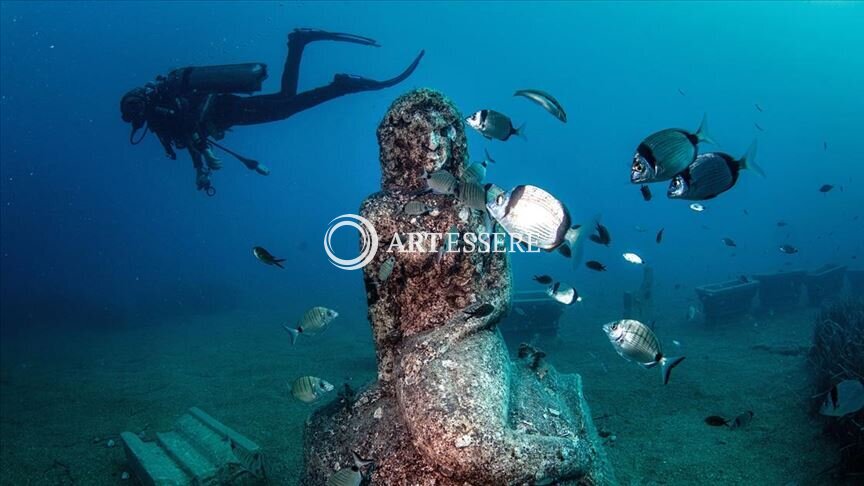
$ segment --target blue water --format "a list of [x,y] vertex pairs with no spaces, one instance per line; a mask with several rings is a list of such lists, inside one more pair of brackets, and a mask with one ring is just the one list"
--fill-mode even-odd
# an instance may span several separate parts
[[[837,263],[860,267],[864,254],[864,164],[861,149],[864,73],[864,3],[629,3],[539,4],[524,2],[463,4],[445,3],[114,3],[2,2],[0,17],[0,117],[0,217],[2,221],[2,329],[10,337],[31,327],[72,329],[129,326],[157,315],[239,307],[291,313],[325,297],[331,306],[363,309],[365,303],[360,274],[335,269],[324,255],[321,240],[332,217],[356,211],[363,198],[379,189],[380,173],[375,128],[392,100],[410,88],[430,86],[448,95],[465,115],[490,107],[528,125],[527,140],[490,141],[469,130],[472,158],[479,161],[486,147],[498,163],[490,168],[488,179],[505,188],[527,183],[542,186],[563,200],[578,221],[599,214],[612,232],[613,249],[589,245],[587,256],[609,265],[606,275],[572,269],[557,255],[515,255],[517,287],[529,285],[527,274],[566,272],[590,306],[593,296],[606,295],[616,303],[621,290],[637,284],[642,273],[619,258],[622,251],[635,251],[652,262],[662,282],[696,285],[754,272]],[[210,199],[196,189],[187,153],[169,161],[152,134],[136,147],[128,144],[129,126],[120,120],[119,101],[124,92],[178,66],[265,62],[271,71],[262,92],[277,92],[288,32],[295,27],[316,27],[374,37],[381,49],[321,41],[305,49],[299,90],[325,85],[338,72],[384,79],[397,73],[423,48],[427,53],[415,74],[398,87],[340,98],[276,123],[236,128],[223,140],[226,146],[269,165],[273,174],[259,177],[226,155],[213,181],[219,193]],[[758,137],[758,161],[769,177],[744,172],[738,185],[697,213],[665,197],[665,183],[653,186],[654,199],[646,204],[628,178],[632,152],[644,136],[668,126],[694,130],[705,113],[720,149],[739,156]],[[512,91],[533,87],[553,93],[567,109],[569,122],[564,125]],[[256,244],[287,260],[285,272],[257,263],[250,253]],[[801,251],[789,256],[777,250],[785,242]],[[723,247],[722,237],[734,238],[739,248]],[[654,234],[665,227],[664,243],[654,244]],[[836,186],[827,195],[817,191],[823,183]],[[340,240],[343,251],[356,243]]]

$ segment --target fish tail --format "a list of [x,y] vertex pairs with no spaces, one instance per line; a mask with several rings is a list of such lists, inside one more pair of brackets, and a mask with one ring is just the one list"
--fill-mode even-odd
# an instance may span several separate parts
[[752,170],[764,178],[767,177],[764,171],[760,166],[755,163],[755,158],[757,147],[757,141],[758,140],[754,139],[747,151],[742,157],[739,161],[740,167],[743,169],[748,169]]
[[695,135],[700,143],[703,142],[715,145],[717,145],[715,141],[711,137],[708,132],[707,118],[707,114],[708,113],[704,114],[701,122],[695,134]]
[[663,380],[664,385],[669,383],[670,376],[672,369],[682,362],[685,358],[685,355],[680,357],[664,357],[660,364],[661,377]]
[[286,269],[285,268],[281,263],[287,260],[283,259],[274,259],[273,262],[274,265],[282,269]]
[[296,341],[299,335],[299,330],[292,328],[286,325],[283,325],[283,328],[287,331],[288,331],[291,337],[291,343],[292,345],[296,344]]
[[527,137],[526,132],[527,122],[523,122],[519,127],[514,129],[511,133],[511,135],[515,135],[521,138],[526,141],[527,141]]

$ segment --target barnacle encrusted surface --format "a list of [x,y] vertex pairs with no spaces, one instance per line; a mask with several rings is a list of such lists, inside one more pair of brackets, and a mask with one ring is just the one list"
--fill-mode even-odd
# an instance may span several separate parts
[[[459,176],[467,161],[467,147],[461,115],[449,100],[434,90],[422,89],[403,95],[394,102],[378,129],[382,171],[382,191],[372,195],[361,204],[361,214],[373,223],[382,243],[374,261],[363,270],[378,363],[378,380],[347,406],[335,402],[317,411],[306,423],[304,484],[319,485],[340,468],[351,464],[351,450],[373,459],[372,484],[401,485],[569,484],[614,484],[614,477],[602,450],[577,375],[559,375],[548,363],[532,367],[533,359],[511,360],[495,324],[509,311],[511,288],[509,260],[505,253],[439,253],[430,245],[427,252],[386,252],[391,237],[416,232],[445,233],[455,226],[460,233],[483,231],[484,219],[481,211],[466,212],[453,196],[418,193],[425,185],[423,174],[444,168]],[[410,199],[418,198],[432,209],[426,215],[407,215],[401,210]],[[491,303],[495,309],[490,315],[473,317],[464,312]],[[379,279],[379,267],[392,257],[396,263],[385,281]]]

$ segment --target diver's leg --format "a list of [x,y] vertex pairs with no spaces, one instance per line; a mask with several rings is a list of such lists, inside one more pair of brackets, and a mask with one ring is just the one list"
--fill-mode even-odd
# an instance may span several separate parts
[[294,96],[286,97],[279,95],[263,95],[247,97],[227,96],[220,99],[214,110],[214,115],[219,118],[219,126],[248,125],[280,120],[335,98],[357,92],[379,90],[396,85],[410,76],[417,67],[425,52],[421,51],[411,64],[401,74],[388,80],[380,81],[344,74],[337,74],[329,85],[299,93]]
[[300,64],[304,47],[310,42],[321,40],[327,40],[347,42],[380,47],[374,39],[364,37],[351,34],[330,32],[314,29],[296,29],[288,35],[288,52],[282,74],[280,96],[292,96],[296,94],[298,85]]

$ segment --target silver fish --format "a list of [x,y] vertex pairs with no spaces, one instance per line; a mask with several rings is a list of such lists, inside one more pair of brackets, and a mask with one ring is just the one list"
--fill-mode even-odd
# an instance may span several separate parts
[[411,200],[406,203],[403,207],[403,213],[407,215],[412,216],[424,215],[430,212],[431,208],[426,204],[415,200]]
[[487,170],[487,163],[485,160],[481,162],[475,162],[469,165],[465,170],[462,177],[464,181],[468,182],[481,183],[485,179]]
[[334,386],[328,382],[317,377],[311,376],[304,376],[295,380],[292,385],[291,390],[292,396],[301,401],[308,403],[314,402],[324,394],[333,390]]
[[550,94],[541,90],[529,89],[522,90],[519,90],[514,93],[514,96],[522,96],[536,103],[561,121],[565,123],[567,122],[567,116],[561,104]]
[[508,140],[512,135],[516,135],[525,138],[524,131],[524,124],[517,129],[514,127],[510,118],[503,114],[493,110],[484,109],[478,111],[465,119],[466,123],[472,128],[476,130],[487,139],[495,139],[503,141]]
[[475,182],[460,182],[457,191],[457,197],[463,204],[472,209],[479,210],[486,210],[486,189],[481,185]]
[[659,340],[650,328],[637,320],[629,319],[624,319],[605,324],[602,327],[616,351],[625,359],[636,362],[646,368],[650,368],[660,365],[661,378],[664,384],[668,383],[670,375],[672,369],[683,361],[686,357],[666,357],[662,352]]
[[352,451],[352,456],[354,464],[352,466],[343,468],[338,471],[329,477],[325,486],[359,486],[362,482],[364,478],[363,477],[362,471],[364,467],[372,463],[374,461],[360,458],[356,453]]
[[581,302],[582,298],[578,294],[576,290],[571,286],[560,282],[556,282],[546,289],[546,294],[561,304],[570,305],[576,302]]
[[298,337],[301,333],[308,335],[316,335],[323,331],[333,320],[339,316],[337,311],[324,307],[316,306],[306,311],[299,321],[295,328],[285,325],[283,327],[291,336],[292,344],[295,344]]
[[711,199],[731,189],[737,183],[741,169],[750,169],[765,177],[764,171],[754,162],[756,147],[755,140],[744,156],[737,160],[727,154],[720,152],[713,152],[700,155],[684,170],[672,179],[667,190],[667,196],[672,199],[678,199],[702,201]]
[[694,134],[682,129],[665,129],[650,135],[641,142],[634,155],[631,170],[631,182],[637,184],[667,180],[671,179],[685,169],[696,159],[698,144],[704,142],[713,143],[707,132],[707,119],[703,117],[702,123]]
[[490,214],[509,234],[515,240],[537,248],[549,251],[555,250],[566,243],[572,246],[579,244],[586,231],[581,231],[583,227],[571,228],[571,219],[567,208],[556,198],[541,188],[530,185],[520,185],[508,192],[496,191],[495,199],[486,205]]
[[449,172],[445,170],[440,170],[426,175],[427,181],[427,187],[437,194],[454,195],[459,181]]
[[378,273],[378,278],[380,282],[384,282],[388,279],[392,272],[394,268],[395,264],[395,259],[392,255],[381,264]]

